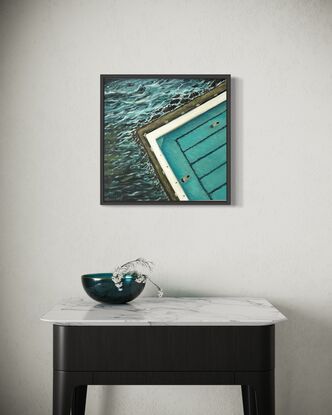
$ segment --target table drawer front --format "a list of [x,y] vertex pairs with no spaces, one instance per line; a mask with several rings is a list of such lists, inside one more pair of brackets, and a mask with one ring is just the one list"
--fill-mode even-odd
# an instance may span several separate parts
[[70,371],[144,371],[148,372],[159,371],[218,371],[241,370],[268,370],[274,367],[274,326],[258,327],[215,327],[197,326],[193,327],[171,326],[133,326],[129,327],[81,326],[54,326],[54,369]]

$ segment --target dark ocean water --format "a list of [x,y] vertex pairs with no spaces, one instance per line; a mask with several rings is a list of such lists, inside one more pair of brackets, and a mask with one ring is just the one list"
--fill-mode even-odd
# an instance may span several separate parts
[[104,167],[104,197],[105,201],[122,200],[155,201],[169,200],[157,177],[144,149],[138,140],[135,133],[138,128],[146,124],[185,103],[197,96],[216,86],[217,80],[187,79],[153,79],[117,79],[105,82],[104,96],[105,100],[105,115],[104,122],[105,126],[104,145],[105,150]]

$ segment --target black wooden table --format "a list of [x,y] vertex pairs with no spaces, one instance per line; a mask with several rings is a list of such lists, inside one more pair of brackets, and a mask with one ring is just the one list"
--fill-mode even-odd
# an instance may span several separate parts
[[[275,358],[275,322],[286,319],[274,307],[270,305],[276,316],[274,320],[257,321],[251,315],[244,325],[239,325],[240,320],[229,320],[222,325],[216,325],[216,321],[212,318],[204,320],[204,324],[199,320],[200,310],[196,310],[197,325],[187,317],[188,324],[171,325],[171,318],[165,326],[155,320],[154,325],[138,325],[138,320],[121,322],[118,318],[112,318],[113,314],[119,312],[112,307],[102,307],[94,311],[75,310],[79,313],[85,313],[85,318],[64,320],[65,324],[61,324],[61,310],[53,310],[42,319],[53,323],[54,366],[53,415],[84,415],[88,385],[241,385],[244,411],[244,415],[275,415],[275,393],[274,380]],[[106,313],[115,325],[108,325],[109,321],[97,318],[97,312]],[[140,309],[136,304],[129,307],[131,312]],[[69,310],[64,307],[62,311],[64,315]],[[256,324],[250,325],[250,320]],[[240,299],[244,301],[253,299]]]

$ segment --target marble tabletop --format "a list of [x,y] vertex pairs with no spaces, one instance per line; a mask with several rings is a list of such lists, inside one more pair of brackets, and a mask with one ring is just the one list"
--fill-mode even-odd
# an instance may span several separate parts
[[239,297],[167,297],[161,298],[141,297],[130,303],[122,305],[110,305],[98,303],[92,300],[78,299],[69,299],[57,305],[43,316],[41,320],[55,325],[106,326],[161,326],[166,325],[175,326],[258,326],[275,324],[288,319],[282,313],[266,300],[261,298]]

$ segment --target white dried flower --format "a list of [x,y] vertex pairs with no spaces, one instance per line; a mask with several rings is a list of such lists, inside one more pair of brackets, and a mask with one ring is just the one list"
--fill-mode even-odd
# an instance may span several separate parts
[[152,271],[154,267],[154,263],[143,258],[138,258],[128,262],[122,265],[117,267],[114,269],[112,279],[119,291],[122,291],[123,287],[122,281],[125,275],[130,274],[136,274],[137,276],[135,280],[138,283],[145,283],[147,279],[154,285],[155,285],[158,290],[158,297],[162,297],[163,293],[162,289],[156,284],[152,281],[149,275]]

